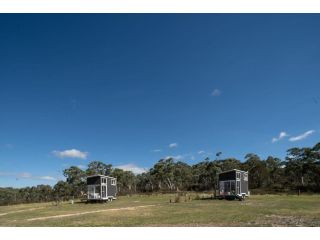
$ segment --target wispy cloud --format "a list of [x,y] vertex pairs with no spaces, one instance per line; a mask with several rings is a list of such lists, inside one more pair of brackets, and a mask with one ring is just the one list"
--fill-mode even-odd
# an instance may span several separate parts
[[190,160],[194,160],[196,159],[194,155],[194,153],[188,153],[184,154],[174,155],[169,155],[162,158],[166,160],[171,158],[176,161],[180,161],[190,159]]
[[69,102],[70,105],[73,110],[75,110],[76,109],[78,104],[77,99],[73,98],[71,98]]
[[276,137],[272,138],[272,143],[274,143],[288,136],[289,136],[286,132],[282,131],[282,133],[281,131],[278,137]]
[[125,171],[131,171],[135,174],[140,174],[145,172],[148,170],[145,168],[136,166],[135,164],[127,164],[123,165],[115,166],[115,168],[117,168],[121,169]]
[[13,146],[15,145],[11,144],[8,143],[3,146],[7,149],[12,149],[15,147]]
[[201,155],[206,153],[205,152],[204,150],[199,150],[201,151],[197,151],[199,152],[197,153]]
[[295,141],[299,141],[304,139],[311,135],[315,132],[314,130],[311,130],[307,131],[300,135],[289,138],[289,141],[293,142]]
[[156,149],[152,150],[152,152],[161,152],[163,150],[159,149]]
[[86,159],[88,155],[88,152],[83,152],[79,150],[75,149],[69,149],[71,150],[58,151],[56,150],[52,151],[52,154],[60,158],[73,158]]
[[212,96],[217,97],[221,95],[221,90],[218,89],[214,89],[211,94]]
[[16,175],[18,178],[32,178],[33,177],[31,173],[25,172],[23,172]]
[[175,156],[167,156],[163,159],[167,159],[166,160],[171,158],[175,160],[180,160],[184,159],[184,156],[182,155],[177,155]]
[[0,176],[6,176],[13,177],[17,179],[33,179],[37,180],[37,179],[49,181],[56,181],[57,179],[57,178],[50,176],[40,176],[34,175],[28,172],[22,172],[18,173],[10,172],[0,172]]
[[11,176],[16,174],[9,172],[0,172],[0,176]]
[[53,181],[58,180],[56,178],[49,176],[40,176],[39,179]]
[[178,147],[178,143],[171,143],[170,145],[169,143],[169,148],[177,148]]

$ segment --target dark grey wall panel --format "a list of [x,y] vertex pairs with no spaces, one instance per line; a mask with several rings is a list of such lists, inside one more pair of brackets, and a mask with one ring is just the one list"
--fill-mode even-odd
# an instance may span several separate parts
[[116,185],[111,185],[112,178],[107,178],[107,195],[110,196],[116,197],[117,189]]

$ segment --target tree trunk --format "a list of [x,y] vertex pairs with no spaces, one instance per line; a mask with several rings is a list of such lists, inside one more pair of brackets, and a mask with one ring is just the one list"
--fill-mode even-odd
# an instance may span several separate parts
[[173,190],[174,186],[170,179],[168,177],[167,179],[167,183],[169,184],[167,184],[171,192]]

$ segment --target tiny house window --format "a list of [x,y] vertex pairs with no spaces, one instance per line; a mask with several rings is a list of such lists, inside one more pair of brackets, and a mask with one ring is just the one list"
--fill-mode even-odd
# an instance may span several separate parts
[[95,187],[95,194],[101,195],[100,194],[100,187],[101,186],[97,185]]
[[106,183],[106,178],[102,178],[102,183]]
[[114,179],[111,180],[111,185],[116,185],[116,180]]
[[248,174],[246,173],[244,173],[244,181],[248,181]]
[[239,179],[240,179],[240,172],[237,172],[236,174],[236,178]]

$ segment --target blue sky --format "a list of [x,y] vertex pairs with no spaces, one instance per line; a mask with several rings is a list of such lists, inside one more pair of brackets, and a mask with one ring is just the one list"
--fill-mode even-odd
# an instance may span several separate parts
[[171,156],[191,164],[202,160],[207,156],[214,158],[215,152],[222,151],[222,157],[236,157],[242,161],[246,153],[254,152],[265,158],[268,154],[284,158],[287,149],[296,146],[312,146],[319,141],[320,119],[320,15],[258,14],[218,14],[188,15],[151,14],[57,15],[19,15],[1,14],[0,22],[0,186],[23,186],[41,184],[53,184],[62,177],[62,170],[71,165],[84,166],[95,159],[128,169],[132,168],[136,171],[150,167],[161,158]]

